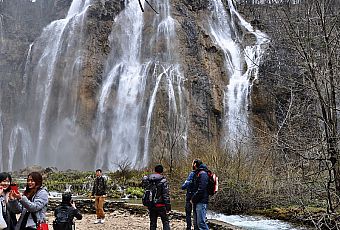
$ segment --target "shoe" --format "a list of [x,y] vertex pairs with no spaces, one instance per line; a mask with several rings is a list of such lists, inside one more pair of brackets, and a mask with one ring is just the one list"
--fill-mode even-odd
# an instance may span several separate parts
[[105,221],[105,219],[101,219],[100,222],[102,225]]
[[98,224],[101,223],[101,219],[97,219],[94,223],[94,224]]

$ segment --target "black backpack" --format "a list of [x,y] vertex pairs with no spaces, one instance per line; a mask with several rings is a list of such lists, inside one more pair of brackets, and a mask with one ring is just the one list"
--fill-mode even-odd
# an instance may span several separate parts
[[53,229],[56,230],[70,230],[74,229],[73,226],[74,226],[72,220],[70,220],[70,210],[69,212],[70,207],[65,206],[61,206],[60,208],[59,206],[56,214],[56,218],[53,222]]
[[158,180],[156,181],[148,181],[148,183],[146,187],[142,198],[142,202],[144,206],[149,207],[149,208],[154,207],[157,202],[159,198],[158,191],[158,185],[159,181]]

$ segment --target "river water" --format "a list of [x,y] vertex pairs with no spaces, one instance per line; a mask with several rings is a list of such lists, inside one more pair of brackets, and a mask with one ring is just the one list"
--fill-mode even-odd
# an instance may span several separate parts
[[308,228],[299,227],[295,227],[288,223],[280,220],[276,220],[270,219],[260,216],[256,216],[236,215],[226,215],[217,213],[210,211],[208,211],[207,218],[209,219],[213,219],[221,221],[235,226],[242,227],[243,229],[250,230],[305,230]]

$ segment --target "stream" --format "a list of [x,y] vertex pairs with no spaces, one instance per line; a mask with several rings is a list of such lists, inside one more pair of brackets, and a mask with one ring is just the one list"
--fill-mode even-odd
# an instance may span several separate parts
[[295,227],[288,223],[284,221],[279,220],[269,219],[265,217],[259,216],[234,215],[226,215],[217,213],[210,211],[208,211],[207,216],[208,219],[213,219],[227,223],[235,226],[240,227],[246,230],[305,230],[308,228],[299,227]]

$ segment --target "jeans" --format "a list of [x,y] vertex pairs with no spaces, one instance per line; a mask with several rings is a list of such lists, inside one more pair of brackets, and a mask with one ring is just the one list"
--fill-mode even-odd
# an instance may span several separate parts
[[166,207],[156,207],[152,208],[149,208],[150,222],[150,230],[156,230],[157,228],[157,221],[158,215],[161,219],[163,224],[163,230],[170,230],[169,218],[167,213],[166,211]]
[[105,201],[105,197],[101,196],[95,196],[95,207],[96,211],[97,219],[104,219],[105,217],[105,215],[103,207]]
[[194,211],[194,229],[205,230],[209,230],[208,226],[206,222],[207,206],[207,204],[201,203],[195,203],[193,207]]
[[192,203],[189,201],[191,200],[187,201],[186,202],[185,206],[186,220],[186,225],[187,225],[186,229],[189,230],[191,229],[192,223],[191,219],[192,207]]

